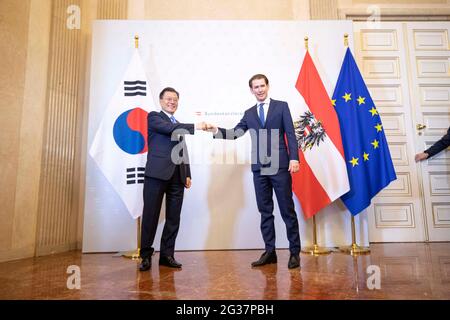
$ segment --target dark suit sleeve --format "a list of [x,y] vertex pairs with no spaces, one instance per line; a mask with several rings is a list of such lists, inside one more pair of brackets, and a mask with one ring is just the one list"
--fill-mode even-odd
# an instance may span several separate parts
[[248,129],[247,122],[246,117],[247,119],[247,112],[246,112],[243,117],[237,125],[232,129],[218,128],[218,130],[219,130],[217,134],[213,135],[213,138],[218,139],[222,139],[233,140],[243,136]]
[[292,119],[289,108],[287,103],[286,103],[283,109],[283,124],[287,139],[289,152],[289,159],[292,160],[299,160],[298,153],[298,145],[296,137]]
[[[186,173],[186,177],[187,177],[191,178],[190,163],[189,155],[188,150],[186,144],[184,149],[186,152],[186,158],[187,162],[185,163]],[[184,143],[186,142],[184,141],[183,141]]]
[[429,158],[435,155],[445,149],[450,145],[450,126],[449,128],[446,135],[445,135],[439,140],[426,150],[423,152],[427,153]]
[[151,130],[156,132],[160,134],[168,135],[170,136],[176,130],[184,130],[180,133],[185,133],[194,134],[195,128],[194,124],[190,124],[178,123],[175,124],[165,120],[161,117],[159,113],[155,112],[150,112],[148,116],[148,128]]
[[190,166],[189,164],[186,164],[186,177],[188,177],[192,179],[191,175]]

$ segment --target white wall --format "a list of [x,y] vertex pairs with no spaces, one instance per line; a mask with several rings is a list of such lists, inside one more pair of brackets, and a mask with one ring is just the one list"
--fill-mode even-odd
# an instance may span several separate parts
[[[308,35],[310,52],[331,97],[344,54],[343,33],[353,34],[351,21],[312,21],[302,22],[280,21],[108,21],[94,22],[93,37],[88,142],[89,149],[104,110],[124,71],[134,49],[134,34],[140,37],[140,51],[156,104],[161,89],[170,85],[180,91],[180,102],[176,118],[183,122],[209,121],[225,127],[234,126],[240,119],[243,111],[256,103],[248,88],[248,80],[254,73],[265,73],[270,81],[270,97],[288,102],[294,119],[304,101],[294,87],[305,51],[303,38]],[[216,141],[207,133],[201,132],[188,138],[193,185],[185,194],[180,228],[176,250],[231,249],[264,248],[259,228],[260,217],[257,209],[249,161],[250,140],[248,134],[238,141]],[[136,223],[128,214],[119,198],[88,155],[83,245],[83,252],[102,252],[127,250],[136,248]],[[319,244],[330,246],[344,245],[351,243],[350,216],[341,202],[337,201],[317,215]],[[311,221],[304,221],[299,203],[295,197],[296,210],[299,216],[302,245],[310,245],[312,240]],[[357,236],[360,244],[368,245],[367,222],[365,211],[356,218]],[[288,247],[284,224],[276,206],[275,212],[277,247]],[[223,164],[220,160],[233,155],[243,164]],[[154,247],[159,250],[159,240],[163,224],[162,214]]]

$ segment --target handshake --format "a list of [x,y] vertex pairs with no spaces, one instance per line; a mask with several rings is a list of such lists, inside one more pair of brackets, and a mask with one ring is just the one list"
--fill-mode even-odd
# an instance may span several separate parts
[[201,121],[203,122],[196,123],[195,125],[195,129],[197,130],[201,130],[209,132],[216,133],[218,129],[215,125],[208,123]]

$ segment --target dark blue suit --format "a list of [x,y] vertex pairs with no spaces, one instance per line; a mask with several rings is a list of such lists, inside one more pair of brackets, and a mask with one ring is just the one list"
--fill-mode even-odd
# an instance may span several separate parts
[[424,151],[426,153],[430,156],[427,157],[430,158],[450,146],[450,127],[449,127],[447,132],[441,139],[434,143],[431,147]]
[[[143,259],[151,256],[154,250],[152,247],[157,228],[164,193],[166,196],[166,220],[163,231],[161,241],[160,254],[164,256],[173,256],[174,252],[176,236],[178,232],[186,178],[191,176],[189,162],[186,145],[183,139],[183,134],[194,134],[194,124],[172,123],[167,115],[162,112],[150,112],[148,115],[148,152],[145,172],[144,193],[144,205],[142,218],[141,237],[141,247],[140,254]],[[174,163],[171,156],[174,148],[179,152],[178,163]],[[177,130],[182,130],[181,135],[171,135]]]
[[[292,118],[286,102],[271,99],[264,127],[260,122],[256,105],[246,110],[240,122],[232,129],[219,128],[219,132],[213,138],[230,139],[235,139],[243,135],[246,131],[251,130],[252,149],[251,151],[253,178],[258,208],[261,214],[261,223],[260,227],[265,244],[266,251],[275,251],[275,232],[273,211],[274,207],[273,198],[273,191],[275,191],[281,215],[286,226],[290,252],[296,255],[300,253],[300,244],[299,227],[292,197],[292,179],[288,169],[290,160],[298,160],[298,150]],[[285,133],[287,140],[287,145],[285,139]]]

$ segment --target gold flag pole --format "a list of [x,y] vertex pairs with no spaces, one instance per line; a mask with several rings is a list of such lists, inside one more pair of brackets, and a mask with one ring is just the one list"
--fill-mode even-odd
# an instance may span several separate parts
[[[371,250],[367,247],[363,247],[356,244],[355,225],[354,215],[351,215],[351,224],[352,240],[352,244],[349,246],[340,247],[339,250],[347,254],[351,254],[352,256],[357,255],[369,254]],[[344,47],[348,47],[348,33],[344,34]]]
[[319,255],[324,255],[329,254],[333,251],[332,250],[327,248],[318,246],[317,241],[317,231],[315,216],[313,216],[313,246],[307,247],[303,249],[302,248],[302,253],[304,253],[316,256]]
[[352,244],[349,246],[340,247],[339,250],[344,253],[352,255],[352,256],[359,255],[369,254],[371,249],[367,247],[363,247],[356,244],[355,225],[354,217],[355,216],[351,215],[351,219],[352,239]]
[[[302,252],[305,253],[312,255],[323,255],[328,254],[332,251],[330,249],[322,247],[319,247],[317,243],[317,229],[315,215],[311,218],[313,218],[313,246],[302,249]],[[305,45],[305,49],[308,51],[309,50],[308,41],[309,40],[307,36],[305,36],[304,41]]]
[[[137,217],[137,249],[133,251],[121,252],[118,253],[114,256],[121,256],[134,260],[138,260],[140,257],[141,236],[141,217]],[[135,42],[135,48],[138,49],[139,43],[139,36],[137,35],[136,34],[134,38]]]

